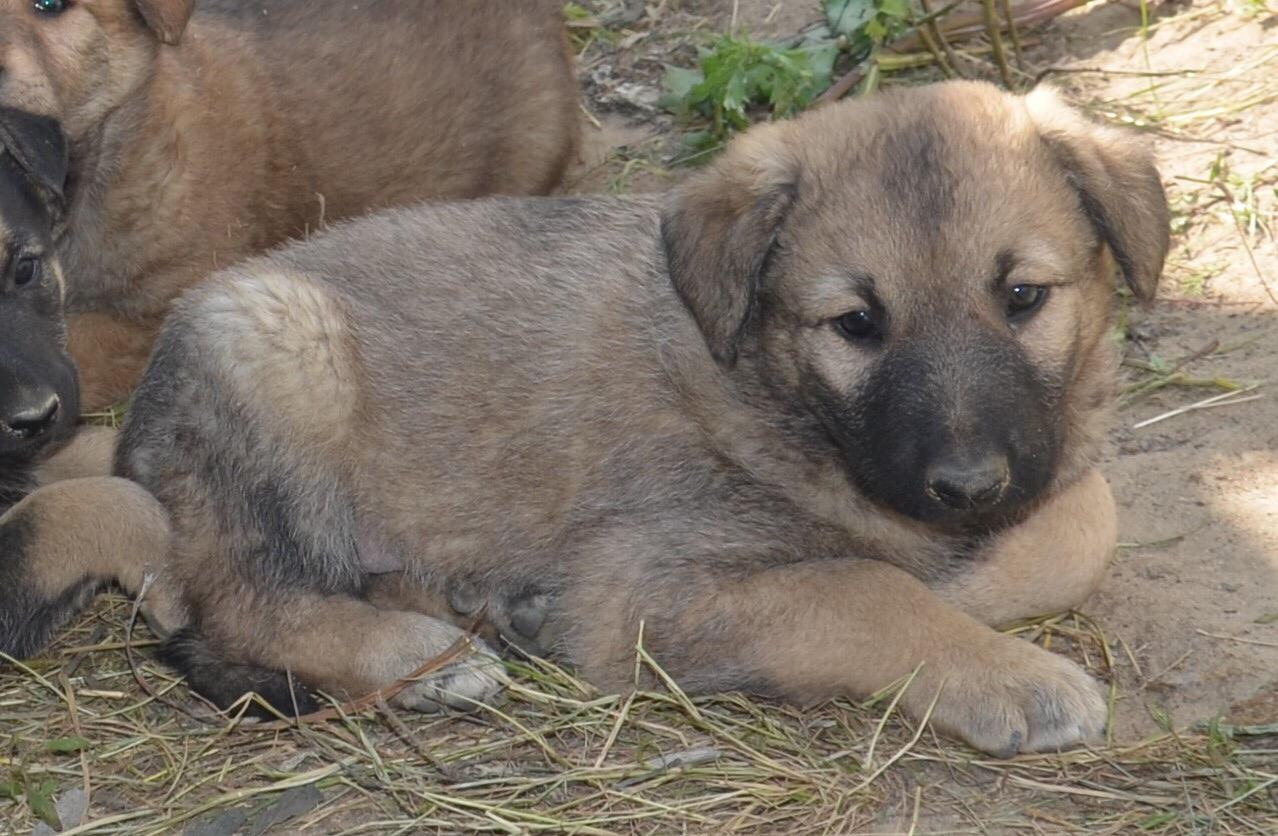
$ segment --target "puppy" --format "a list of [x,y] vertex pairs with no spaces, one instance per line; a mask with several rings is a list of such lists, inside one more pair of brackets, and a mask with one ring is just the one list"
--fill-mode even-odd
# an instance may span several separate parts
[[30,466],[43,450],[67,439],[73,433],[79,412],[76,371],[66,349],[66,334],[62,314],[64,280],[56,254],[55,239],[63,217],[63,188],[67,167],[66,151],[59,128],[51,119],[0,106],[0,513],[14,503],[32,486]]
[[[459,637],[463,615],[483,604],[504,635],[555,654],[605,689],[628,686],[638,637],[670,676],[692,691],[738,689],[800,702],[871,693],[910,678],[902,709],[983,750],[1001,756],[1073,746],[1102,732],[1107,710],[1098,685],[1074,663],[988,626],[1076,605],[1099,583],[1115,546],[1115,504],[1095,464],[1117,361],[1109,330],[1115,267],[1139,298],[1153,296],[1168,246],[1168,205],[1148,151],[1125,134],[1089,122],[1044,89],[1022,99],[974,82],[954,82],[848,102],[747,132],[712,165],[664,198],[485,201],[382,213],[233,269],[182,300],[165,329],[124,430],[116,471],[144,486],[172,517],[168,552],[133,555],[161,566],[178,598],[167,655],[199,690],[222,702],[256,688],[283,709],[307,705],[281,672],[328,694],[360,695],[412,672]],[[399,703],[417,709],[487,699],[502,685],[493,663],[474,655],[401,692]]]
[[420,200],[547,192],[557,184],[574,151],[578,127],[576,90],[557,0],[513,3],[494,0],[249,0],[0,0],[0,104],[57,119],[69,138],[71,170],[67,190],[67,233],[56,246],[66,273],[71,352],[80,369],[83,407],[90,412],[125,399],[143,368],[157,328],[174,297],[215,270],[341,218]]

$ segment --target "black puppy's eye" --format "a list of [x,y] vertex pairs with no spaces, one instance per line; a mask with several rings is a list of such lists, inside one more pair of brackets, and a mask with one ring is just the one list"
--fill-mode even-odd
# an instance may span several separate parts
[[835,322],[835,326],[841,335],[850,340],[862,340],[879,336],[879,329],[874,312],[864,309],[849,312],[839,317]]
[[33,5],[36,12],[42,15],[51,16],[55,16],[65,11],[68,5],[67,0],[34,0]]
[[23,257],[18,260],[14,268],[14,285],[17,287],[22,287],[32,283],[38,278],[40,271],[40,259],[33,257]]
[[1009,319],[1014,321],[1022,319],[1042,306],[1048,295],[1048,288],[1044,286],[1024,284],[1020,284],[1011,287],[1008,291],[1006,312]]

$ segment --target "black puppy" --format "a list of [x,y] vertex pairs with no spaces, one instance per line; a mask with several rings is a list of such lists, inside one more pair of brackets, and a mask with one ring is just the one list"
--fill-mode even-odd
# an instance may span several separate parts
[[63,220],[68,166],[67,148],[57,121],[0,106],[0,512],[35,487],[30,472],[36,457],[54,444],[68,439],[74,432],[79,411],[79,390],[76,370],[66,350],[66,331],[62,310],[64,280],[53,249]]

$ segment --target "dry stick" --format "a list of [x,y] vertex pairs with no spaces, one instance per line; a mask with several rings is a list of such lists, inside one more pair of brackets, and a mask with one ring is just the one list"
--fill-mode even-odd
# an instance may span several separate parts
[[[1090,0],[1033,0],[1013,7],[1013,18],[1017,26],[1031,26],[1057,17],[1066,12],[1090,2]],[[946,35],[952,39],[963,39],[986,32],[984,13],[970,13],[946,18],[944,29]],[[917,48],[917,36],[912,34],[892,44],[892,50],[909,51]]]
[[1013,90],[1013,81],[1000,33],[1000,27],[994,8],[994,0],[982,0],[986,30],[992,44],[994,57],[1004,86],[1009,90]]
[[1231,406],[1260,399],[1264,395],[1256,395],[1248,397],[1241,397],[1259,388],[1259,384],[1255,384],[1242,389],[1232,390],[1164,413],[1137,423],[1132,426],[1133,429],[1140,429],[1170,418],[1193,411],[1221,406]]
[[[149,573],[144,576],[142,585],[136,598],[133,602],[130,615],[125,625],[124,648],[126,660],[134,680],[146,695],[152,700],[205,725],[215,726],[220,724],[173,700],[155,690],[143,676],[134,654],[133,629],[141,610],[142,602],[157,576],[153,573]],[[217,707],[202,696],[191,692],[197,698],[215,711],[221,713]]]
[[[926,30],[939,46],[946,58],[953,73],[959,77],[965,77],[965,73],[961,69],[956,55],[939,23],[939,15],[934,15],[931,9],[929,0],[919,0],[926,22]],[[925,35],[924,31],[920,31],[920,35]]]
[[409,746],[417,756],[430,765],[443,777],[455,783],[458,777],[456,772],[447,764],[435,757],[396,714],[384,699],[378,698],[376,705],[377,711],[382,719],[396,736],[403,742]]
[[1263,647],[1278,648],[1278,643],[1259,640],[1250,639],[1242,637],[1208,632],[1197,628],[1196,632],[1206,637]]
[[1005,24],[1009,32],[1012,42],[1014,55],[1017,67],[1024,73],[1025,63],[1020,37],[1011,5],[1011,0],[1001,0],[1002,11]]
[[377,706],[380,701],[389,701],[422,677],[439,670],[460,658],[471,643],[468,635],[463,635],[440,654],[406,676],[387,686],[362,697],[291,719],[260,724],[257,728],[268,730],[285,729],[309,722],[317,722],[339,719],[345,715],[361,713],[370,708]]
[[948,58],[940,49],[938,43],[935,39],[932,27],[919,28],[920,34],[929,51],[932,55],[934,60],[941,68],[944,73],[948,78],[952,78],[956,76],[956,72],[949,62]]
[[[1085,4],[1090,0],[1031,0],[1012,8],[1013,20],[1017,26],[1032,26],[1051,19]],[[972,14],[958,15],[951,18],[946,16],[947,9],[943,9],[933,17],[937,18],[946,17],[946,23],[940,30],[948,40],[961,40],[986,32],[983,14]],[[823,105],[839,100],[854,88],[862,79],[864,71],[859,67],[851,70],[818,97],[814,104]],[[898,53],[916,51],[922,44],[921,34],[916,32],[905,36],[889,45],[890,51]]]

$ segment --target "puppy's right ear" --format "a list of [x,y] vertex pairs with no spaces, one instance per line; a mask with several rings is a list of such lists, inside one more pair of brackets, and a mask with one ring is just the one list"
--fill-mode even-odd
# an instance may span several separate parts
[[148,26],[162,43],[173,45],[178,44],[193,12],[195,0],[133,0],[138,11]]
[[673,192],[662,211],[661,232],[673,286],[695,319],[715,359],[725,366],[732,366],[756,305],[762,271],[797,190],[798,169],[785,141],[791,125],[780,123],[756,127],[734,140],[708,171],[698,174]]

